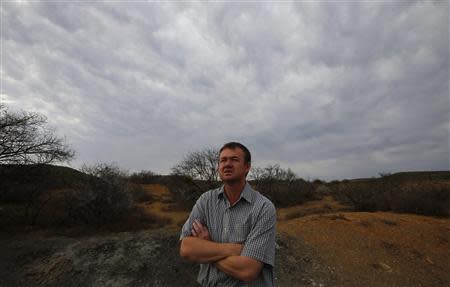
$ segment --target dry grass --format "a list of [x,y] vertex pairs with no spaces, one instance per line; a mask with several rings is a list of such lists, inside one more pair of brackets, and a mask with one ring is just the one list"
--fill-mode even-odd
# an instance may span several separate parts
[[303,240],[309,245],[317,249],[325,261],[340,269],[340,284],[347,286],[448,286],[449,257],[450,247],[449,243],[450,219],[428,217],[408,214],[396,214],[385,212],[368,213],[364,212],[352,213],[344,212],[335,214],[312,215],[278,223],[278,231]]
[[143,213],[162,218],[166,218],[170,219],[170,223],[165,226],[166,228],[177,229],[184,223],[189,215],[189,212],[185,211],[179,211],[173,206],[172,201],[173,201],[171,193],[167,187],[159,184],[147,184],[142,187],[153,196],[152,197],[156,199],[156,201],[149,204],[138,204],[139,208],[140,208],[145,212]]
[[277,209],[277,214],[278,220],[287,220],[313,214],[329,213],[333,212],[342,211],[348,211],[350,207],[341,203],[337,201],[331,196],[323,196],[325,197],[321,200],[310,201],[303,204],[285,208],[281,208]]
[[159,184],[143,184],[141,185],[144,190],[152,195],[155,199],[160,200],[166,197],[171,197],[171,194],[167,186],[166,186]]

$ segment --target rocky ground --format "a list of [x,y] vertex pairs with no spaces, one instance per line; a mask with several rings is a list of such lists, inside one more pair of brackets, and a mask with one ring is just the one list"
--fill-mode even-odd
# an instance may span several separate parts
[[[276,281],[278,286],[341,286],[348,287],[371,286],[449,286],[449,219],[387,213],[361,213],[350,212],[307,216],[278,222],[276,265]],[[196,286],[197,266],[181,259],[178,254],[178,230],[171,228],[161,228],[141,231],[113,233],[80,237],[52,236],[33,233],[14,235],[2,234],[0,238],[0,287],[27,286]]]
[[193,286],[196,271],[196,267],[180,259],[177,252],[178,236],[174,234],[167,234],[161,230],[152,231],[125,232],[103,236],[80,238],[72,238],[58,237],[41,239],[15,238],[1,241],[0,250],[2,257],[0,261],[0,286],[127,286]]
[[[75,238],[60,237],[44,238],[17,237],[0,240],[0,286],[10,287],[17,286],[120,286],[198,286],[195,281],[198,267],[181,259],[178,255],[178,233],[161,229],[136,232],[125,232],[102,236]],[[278,286],[333,286],[335,274],[332,268],[325,265],[319,261],[314,251],[309,248],[298,249],[298,244],[291,238],[279,235],[278,240],[276,278]]]

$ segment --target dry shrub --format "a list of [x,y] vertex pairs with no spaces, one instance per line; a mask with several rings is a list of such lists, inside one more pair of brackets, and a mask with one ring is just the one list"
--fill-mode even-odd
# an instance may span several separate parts
[[253,181],[252,183],[253,187],[272,201],[276,207],[286,207],[300,204],[310,200],[318,199],[317,195],[314,191],[314,186],[310,183],[301,179],[297,179],[293,180],[265,180]]
[[28,166],[14,165],[0,166],[0,203],[8,206],[8,212],[15,215],[0,220],[0,225],[6,228],[6,224],[19,226],[28,225],[44,227],[67,227],[81,225],[98,228],[104,225],[110,225],[124,218],[128,218],[132,212],[133,199],[139,202],[153,200],[150,194],[146,193],[140,185],[130,183],[126,173],[116,166],[111,164],[99,164],[89,167],[83,166],[84,173],[69,168],[45,165],[32,165]]
[[[319,196],[323,196],[328,195],[332,193],[332,190],[324,184],[322,184],[318,185],[315,189],[315,194],[316,192]],[[315,184],[314,186],[316,186]]]
[[97,181],[93,181],[80,184],[79,188],[69,190],[65,193],[64,204],[66,212],[66,216],[62,218],[60,224],[71,225],[83,224],[90,225],[99,226],[113,222],[127,215],[130,211],[132,204],[132,200],[126,183],[119,181],[115,182]]
[[146,200],[150,199],[147,194],[143,193],[138,186],[129,184],[125,181],[117,180],[109,181],[93,179],[87,182],[80,182],[77,188],[69,189],[64,192],[64,196],[60,205],[63,206],[63,213],[57,217],[57,221],[50,224],[53,225],[64,226],[87,225],[97,227],[114,223],[128,217],[132,213],[133,199],[137,197],[137,200]]
[[348,181],[337,184],[333,184],[334,196],[339,200],[345,203],[351,204],[356,211],[385,211],[406,212],[427,215],[448,216],[450,207],[450,181],[428,180],[420,180],[401,179],[389,177],[362,181]]
[[139,203],[147,202],[148,203],[154,202],[154,199],[150,192],[146,191],[140,184],[133,183],[129,183],[129,185],[128,185],[130,193],[134,202]]
[[156,183],[164,185],[168,188],[172,198],[172,200],[168,199],[165,200],[165,203],[173,203],[173,210],[184,211],[190,211],[201,194],[211,189],[216,188],[220,186],[219,182],[204,181],[200,180],[195,180],[191,178],[186,176],[176,175],[171,175],[169,176],[160,176]]
[[450,207],[450,182],[440,181],[430,181],[426,182],[407,182],[401,186],[395,193],[392,193],[391,208],[392,210],[400,212],[408,212],[427,215],[448,216]]
[[131,174],[128,178],[130,182],[137,184],[150,184],[155,183],[160,176],[151,171],[142,170],[142,171]]
[[126,178],[126,173],[121,170],[116,166],[102,163],[92,166],[83,166],[82,170],[91,176],[82,181],[77,182],[74,186],[65,190],[58,202],[53,202],[52,206],[60,206],[62,211],[52,222],[41,222],[41,225],[63,225],[68,226],[81,225],[88,225],[98,227],[118,220],[130,214],[132,203],[131,188]]
[[342,202],[349,204],[351,204],[356,211],[366,211],[387,210],[389,209],[388,202],[383,183],[378,181],[366,181],[356,182],[346,181],[336,186],[336,190],[335,197]]

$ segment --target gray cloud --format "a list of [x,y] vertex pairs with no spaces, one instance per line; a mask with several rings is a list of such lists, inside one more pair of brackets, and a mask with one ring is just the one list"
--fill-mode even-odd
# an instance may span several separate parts
[[255,165],[277,163],[291,168],[301,176],[326,179],[374,176],[383,171],[449,169],[449,10],[446,2],[409,2],[344,3],[167,3],[127,2],[105,3],[2,3],[2,98],[11,108],[36,111],[47,115],[49,121],[77,150],[78,158],[71,164],[76,167],[84,162],[113,161],[130,170],[148,169],[165,174],[188,151],[207,146],[218,146],[229,140],[243,141],[253,152]]

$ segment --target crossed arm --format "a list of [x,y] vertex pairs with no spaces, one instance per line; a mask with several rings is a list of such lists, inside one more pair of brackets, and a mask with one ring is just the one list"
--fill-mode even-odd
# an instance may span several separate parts
[[199,263],[213,263],[220,270],[230,276],[245,282],[245,283],[249,283],[256,279],[263,267],[263,263],[252,258],[240,255],[243,248],[243,244],[229,243],[218,243],[211,240],[207,228],[203,226],[200,222],[194,220],[192,231],[192,236],[186,237],[182,240],[180,250],[180,255],[184,258],[191,261]]

